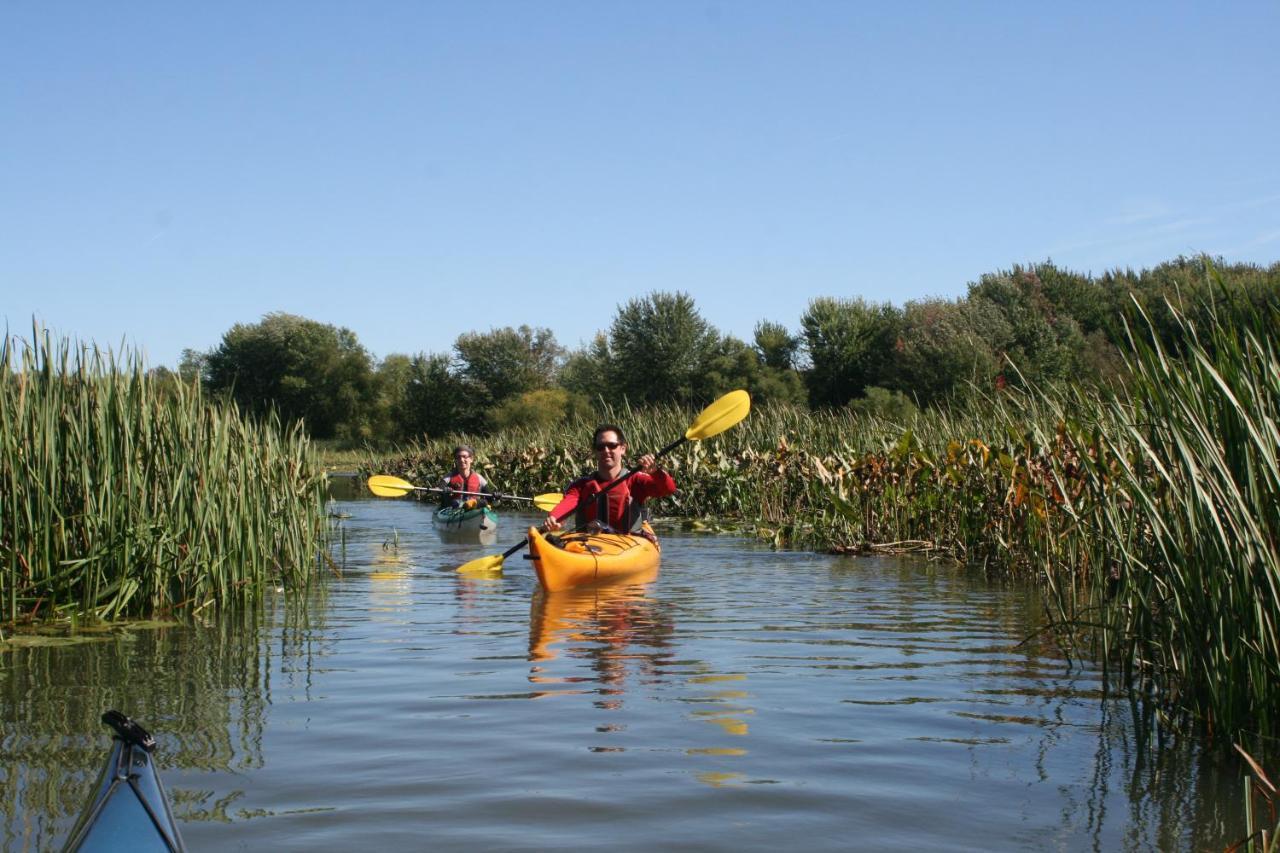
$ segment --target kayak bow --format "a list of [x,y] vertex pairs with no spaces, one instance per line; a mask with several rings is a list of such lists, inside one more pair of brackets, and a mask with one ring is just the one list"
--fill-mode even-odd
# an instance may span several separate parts
[[649,572],[656,574],[660,556],[660,549],[646,521],[641,527],[646,535],[610,533],[566,533],[550,539],[537,528],[529,527],[528,535],[531,559],[541,585],[550,592],[578,587],[611,583],[631,579]]
[[154,738],[130,718],[114,710],[103,713],[102,721],[115,730],[111,752],[96,786],[93,797],[79,819],[65,847],[66,851],[185,851],[178,828],[151,756],[155,743]]
[[472,531],[487,532],[496,530],[498,523],[498,515],[494,510],[487,506],[469,508],[465,507],[445,507],[436,510],[433,515],[433,521],[439,526],[450,531]]

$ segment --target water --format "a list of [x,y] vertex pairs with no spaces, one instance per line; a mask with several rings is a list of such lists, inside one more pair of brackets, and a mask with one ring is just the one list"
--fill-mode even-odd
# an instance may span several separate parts
[[662,572],[651,584],[579,594],[539,595],[528,563],[513,556],[501,580],[467,580],[451,568],[519,540],[521,516],[506,511],[499,537],[486,543],[444,540],[431,527],[427,508],[403,501],[356,500],[333,503],[345,533],[343,571],[303,608],[276,591],[247,615],[200,614],[197,624],[119,628],[79,645],[10,648],[0,653],[0,803],[5,850],[54,848],[65,838],[105,757],[108,738],[96,717],[110,706],[135,716],[158,735],[158,760],[189,846],[196,849],[734,850],[1201,849],[1242,838],[1241,768],[1204,757],[1194,744],[1138,748],[1127,703],[1102,698],[1099,676],[1032,639],[1040,610],[1033,590],[993,584],[964,571],[912,559],[843,558],[772,551],[742,538],[664,534]]

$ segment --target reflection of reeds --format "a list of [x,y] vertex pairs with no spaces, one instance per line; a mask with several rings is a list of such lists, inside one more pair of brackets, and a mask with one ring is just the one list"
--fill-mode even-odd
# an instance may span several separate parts
[[254,424],[240,417],[233,407],[207,404],[196,386],[158,379],[144,371],[138,358],[119,363],[112,354],[52,341],[37,329],[30,344],[6,338],[0,346],[0,593],[8,622],[52,615],[116,617],[255,595],[264,582],[303,585],[310,576],[324,538],[323,479],[304,435],[297,429],[284,434],[276,423]]
[[[294,606],[273,614],[270,602],[266,622],[261,609],[229,607],[207,625],[163,627],[119,624],[100,632],[99,640],[70,649],[39,645],[6,648],[4,678],[0,678],[0,705],[6,713],[0,727],[5,757],[0,767],[0,850],[57,849],[83,806],[107,754],[111,734],[98,720],[107,708],[125,709],[155,734],[158,744],[156,755],[180,819],[194,819],[187,801],[200,794],[174,784],[172,771],[182,768],[242,773],[264,767],[262,735],[272,697],[272,677],[308,680],[317,626],[311,621],[319,615]],[[275,623],[275,631],[266,632],[263,625]]]

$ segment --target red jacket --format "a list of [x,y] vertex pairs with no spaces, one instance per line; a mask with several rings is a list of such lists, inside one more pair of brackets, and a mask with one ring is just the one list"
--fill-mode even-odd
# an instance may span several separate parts
[[601,498],[596,497],[610,481],[602,480],[597,473],[580,478],[569,485],[562,500],[550,513],[557,518],[564,518],[577,509],[574,527],[581,527],[598,518],[597,505],[606,498],[608,502],[608,527],[618,531],[629,531],[638,521],[639,510],[647,499],[665,497],[676,492],[676,483],[668,472],[658,469],[652,475],[638,471],[627,480],[612,488]]

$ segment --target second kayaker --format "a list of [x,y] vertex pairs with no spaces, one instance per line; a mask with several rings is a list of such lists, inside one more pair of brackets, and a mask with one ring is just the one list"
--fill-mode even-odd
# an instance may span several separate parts
[[487,502],[493,497],[492,491],[486,479],[471,468],[476,454],[470,445],[458,445],[453,452],[455,463],[454,470],[440,481],[440,487],[446,490],[442,500],[442,506],[460,507],[469,502],[472,507]]
[[544,531],[558,531],[564,526],[556,519],[573,511],[574,529],[607,529],[617,532],[631,532],[640,526],[645,500],[672,495],[677,487],[672,475],[657,466],[655,456],[646,453],[637,460],[637,471],[630,478],[605,492],[605,487],[625,474],[624,460],[627,448],[623,431],[615,425],[607,424],[596,428],[592,441],[597,467],[595,472],[572,482],[566,489],[564,497],[556,506],[542,525]]

